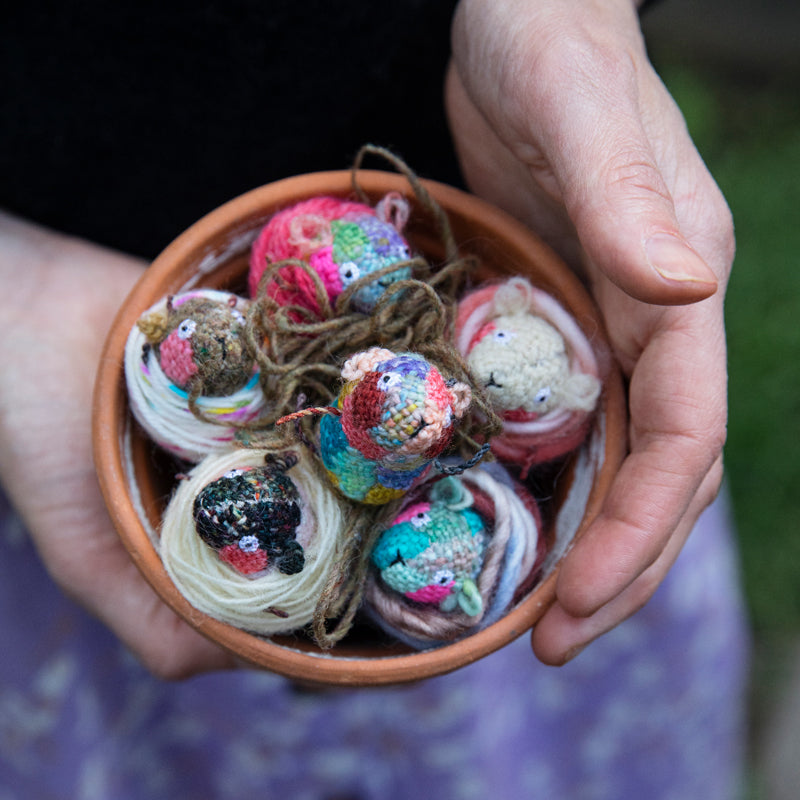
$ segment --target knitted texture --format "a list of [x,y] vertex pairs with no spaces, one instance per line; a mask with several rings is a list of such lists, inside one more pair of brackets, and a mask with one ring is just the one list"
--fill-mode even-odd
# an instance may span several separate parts
[[[131,411],[150,438],[166,450],[188,461],[197,462],[209,454],[229,447],[238,429],[258,418],[264,407],[264,398],[259,382],[259,374],[243,340],[243,321],[248,301],[226,292],[202,289],[162,300],[146,311],[131,331],[126,344],[124,369]],[[205,394],[211,389],[221,391],[219,395]]]
[[333,483],[349,498],[371,504],[383,503],[401,496],[426,474],[432,461],[449,446],[456,422],[467,412],[472,394],[466,384],[454,381],[448,386],[437,368],[421,356],[411,353],[396,354],[383,348],[372,348],[349,359],[341,372],[346,382],[336,401],[334,414],[323,416],[320,425],[320,455]]
[[503,422],[503,432],[492,440],[492,451],[501,459],[522,466],[525,473],[534,465],[561,457],[578,447],[587,435],[601,390],[600,369],[597,355],[574,319],[550,295],[534,287],[525,278],[515,277],[503,283],[486,286],[466,296],[460,303],[456,325],[456,345]]
[[[166,570],[182,595],[199,611],[236,627],[262,635],[295,631],[309,624],[335,565],[342,559],[350,533],[341,504],[307,454],[253,449],[211,455],[194,467],[185,480],[180,482],[166,509],[156,544]],[[249,571],[261,557],[250,559],[251,553],[260,553],[268,560],[263,569]],[[227,547],[233,555],[227,558],[221,551]]]
[[497,464],[476,467],[460,476],[428,481],[414,490],[396,518],[380,533],[371,555],[373,570],[366,587],[366,610],[382,629],[412,646],[420,649],[440,645],[470,634],[498,620],[535,581],[546,552],[546,539],[541,533],[541,520],[536,502],[523,486],[513,481],[506,470]]
[[292,455],[282,460],[275,460],[262,467],[233,470],[203,488],[194,501],[193,516],[198,534],[221,558],[243,574],[254,574],[273,566],[285,574],[294,574],[301,571],[304,565],[304,549],[295,541],[296,529],[300,522],[299,496],[296,488],[285,472],[296,463],[297,457]]
[[[365,204],[329,197],[317,197],[297,204],[276,214],[262,230],[252,247],[248,283],[251,296],[257,297],[262,276],[270,264],[291,260],[306,261],[320,278],[331,304],[349,286],[357,280],[396,264],[397,268],[364,285],[352,296],[352,304],[358,311],[369,312],[388,285],[411,277],[409,247],[400,232],[408,217],[408,203],[397,193],[388,195],[374,209]],[[312,278],[296,266],[286,264],[267,284],[264,291],[281,305],[300,307],[317,320],[322,313]],[[294,314],[297,321],[305,319],[301,311]]]

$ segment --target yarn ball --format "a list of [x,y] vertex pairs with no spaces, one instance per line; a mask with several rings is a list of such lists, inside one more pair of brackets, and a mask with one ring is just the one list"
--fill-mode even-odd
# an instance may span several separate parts
[[[200,289],[161,300],[142,315],[130,333],[126,345],[124,367],[130,407],[134,416],[150,438],[166,450],[190,462],[198,462],[208,454],[229,447],[238,426],[258,418],[265,404],[253,358],[246,348],[244,318],[248,301],[226,292]],[[192,399],[200,415],[193,413]]]
[[[274,455],[262,450],[235,450],[209,456],[198,464],[178,486],[165,511],[157,546],[166,570],[178,590],[194,608],[210,616],[247,631],[266,636],[300,629],[313,620],[314,610],[336,562],[341,558],[348,535],[341,504],[303,452]],[[255,541],[268,558],[262,569],[248,571],[253,564],[246,558],[226,558],[221,551],[232,545],[246,556]],[[257,497],[256,485],[266,489],[272,509],[277,510],[277,520],[270,517]],[[237,514],[245,517],[255,512],[252,520],[236,521]]]
[[590,343],[573,318],[554,298],[522,277],[514,277],[502,283],[485,286],[465,296],[459,305],[456,324],[456,345],[503,423],[503,432],[491,441],[492,452],[500,459],[521,466],[526,473],[532,466],[561,457],[578,447],[587,436],[602,387],[598,358]]
[[194,501],[193,512],[196,530],[203,541],[216,551],[221,559],[245,575],[257,574],[272,566],[286,574],[295,574],[304,568],[304,551],[294,538],[301,518],[298,491],[285,472],[298,460],[293,454],[282,461],[275,460],[262,467],[244,468],[232,470],[203,488]]
[[333,407],[340,413],[323,416],[320,425],[320,455],[332,482],[348,498],[371,504],[381,504],[401,496],[425,476],[433,460],[444,452],[450,443],[457,421],[466,413],[471,401],[471,391],[466,384],[458,382],[446,383],[438,369],[426,359],[415,353],[397,353],[378,347],[353,355],[344,365],[342,376],[346,382]]
[[[262,230],[252,246],[248,284],[251,297],[256,297],[260,280],[268,265],[289,259],[298,259],[307,263],[318,275],[331,303],[352,283],[396,263],[401,266],[358,289],[352,297],[353,308],[368,313],[388,286],[394,282],[412,277],[410,267],[402,265],[411,259],[409,247],[401,233],[408,218],[408,203],[399,193],[390,193],[374,208],[364,204],[331,197],[317,197],[299,203],[276,214]],[[288,265],[279,270],[277,275],[266,287],[267,294],[282,306],[293,305],[306,309],[317,319],[321,312],[313,280],[303,269]],[[303,321],[302,314],[294,321]]]
[[373,565],[365,592],[365,611],[383,630],[418,650],[441,645],[474,633],[497,621],[532,586],[546,551],[538,506],[526,488],[512,480],[507,471],[497,463],[479,466],[459,475],[428,481],[410,494],[394,521],[380,535],[370,557]]

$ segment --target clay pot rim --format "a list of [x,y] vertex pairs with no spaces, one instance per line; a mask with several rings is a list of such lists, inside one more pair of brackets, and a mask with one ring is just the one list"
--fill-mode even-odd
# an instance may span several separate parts
[[[430,650],[362,656],[340,644],[329,653],[311,649],[298,638],[297,646],[258,637],[216,620],[194,609],[171,582],[138,514],[130,491],[125,451],[125,427],[129,421],[121,360],[128,333],[142,312],[162,296],[165,280],[176,291],[196,273],[195,265],[212,266],[236,250],[218,243],[241,240],[241,251],[246,250],[256,231],[276,210],[317,194],[344,196],[352,194],[351,171],[329,171],[291,177],[252,190],[225,203],[193,224],[163,251],[141,277],[118,312],[103,349],[95,387],[93,411],[93,447],[99,483],[113,523],[132,560],[162,600],[202,634],[246,662],[303,681],[344,686],[385,685],[431,677],[460,668],[500,648],[530,629],[554,601],[558,566],[530,594],[500,620],[469,637]],[[500,238],[511,251],[527,253],[530,261],[546,268],[550,291],[565,300],[576,317],[589,318],[600,328],[598,312],[578,279],[542,241],[509,215],[474,196],[444,184],[424,180],[423,185],[450,215],[457,215],[486,234]],[[604,398],[607,431],[604,462],[592,487],[582,521],[575,535],[576,540],[595,517],[625,451],[624,393],[618,371],[612,367],[605,381]],[[358,171],[359,186],[373,199],[391,190],[408,193],[408,183],[401,175],[371,170]],[[514,263],[509,265],[509,273],[516,271]]]

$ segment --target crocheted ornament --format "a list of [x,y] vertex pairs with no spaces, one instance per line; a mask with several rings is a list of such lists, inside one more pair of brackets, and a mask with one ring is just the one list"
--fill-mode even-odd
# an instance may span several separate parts
[[369,578],[366,593],[368,614],[386,631],[418,649],[441,644],[470,634],[498,620],[533,583],[546,550],[538,508],[533,497],[498,464],[480,466],[461,475],[429,481],[414,491],[391,525],[380,534],[370,557],[375,570]]
[[258,417],[265,403],[252,355],[246,346],[244,316],[248,301],[226,292],[202,289],[163,299],[144,313],[129,335],[125,353],[125,374],[131,410],[149,437],[165,449],[189,461],[196,462],[208,454],[229,446],[238,426]]
[[446,383],[438,369],[420,355],[409,353],[396,353],[382,348],[372,348],[349,358],[341,373],[346,382],[333,406],[337,413],[323,416],[320,425],[320,455],[331,480],[346,497],[370,504],[382,504],[399,497],[424,478],[433,460],[444,452],[451,440],[456,423],[466,413],[471,401],[471,391],[466,384],[459,382]]
[[[432,490],[430,500],[415,504],[405,509],[381,535],[371,555],[372,562],[378,567],[383,581],[394,590],[417,602],[436,605],[443,611],[452,611],[458,607],[469,616],[481,614],[483,603],[475,582],[482,564],[488,538],[482,518],[472,508],[449,504],[446,500],[438,499]],[[472,501],[464,488],[465,502]]]
[[572,317],[550,295],[534,287],[525,278],[515,277],[501,284],[486,286],[466,296],[459,305],[456,327],[456,345],[503,422],[503,432],[491,441],[492,451],[501,459],[522,466],[525,473],[534,465],[560,457],[576,448],[586,437],[601,390],[598,361],[592,347]]
[[340,500],[319,474],[309,454],[282,451],[274,453],[263,450],[233,450],[207,457],[192,469],[186,479],[180,482],[165,511],[159,538],[155,543],[165,567],[177,589],[198,610],[224,622],[261,635],[291,632],[309,624],[335,564],[341,559],[350,535]]
[[197,533],[224,561],[244,575],[253,575],[273,566],[285,574],[295,574],[303,569],[305,561],[303,549],[295,539],[296,529],[300,522],[299,494],[291,479],[284,473],[297,462],[297,457],[292,454],[281,460],[275,460],[262,467],[232,470],[203,488],[194,501],[193,514]]
[[[353,295],[352,304],[357,311],[369,312],[385,289],[394,282],[412,277],[410,267],[401,265],[411,259],[409,247],[401,234],[409,213],[408,203],[399,193],[390,193],[374,208],[364,204],[331,197],[317,197],[297,204],[276,214],[262,230],[252,247],[248,283],[251,296],[256,297],[260,279],[269,264],[291,259],[306,261],[320,278],[331,303],[350,285],[360,278],[371,275],[396,263],[401,266],[364,285]],[[266,292],[282,306],[295,305],[307,310],[317,319],[321,312],[313,280],[303,269],[288,265],[279,270],[276,277],[266,286]],[[297,314],[297,321],[303,320],[303,314]]]

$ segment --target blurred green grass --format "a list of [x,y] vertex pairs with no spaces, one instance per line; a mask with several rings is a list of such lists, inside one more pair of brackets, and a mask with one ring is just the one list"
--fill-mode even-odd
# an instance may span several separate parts
[[756,634],[768,635],[800,632],[800,105],[797,79],[734,75],[705,68],[661,64],[662,77],[681,108],[699,150],[726,197],[736,222],[737,252],[726,304],[729,357],[729,430],[725,456],[727,474],[739,540],[745,592]]

